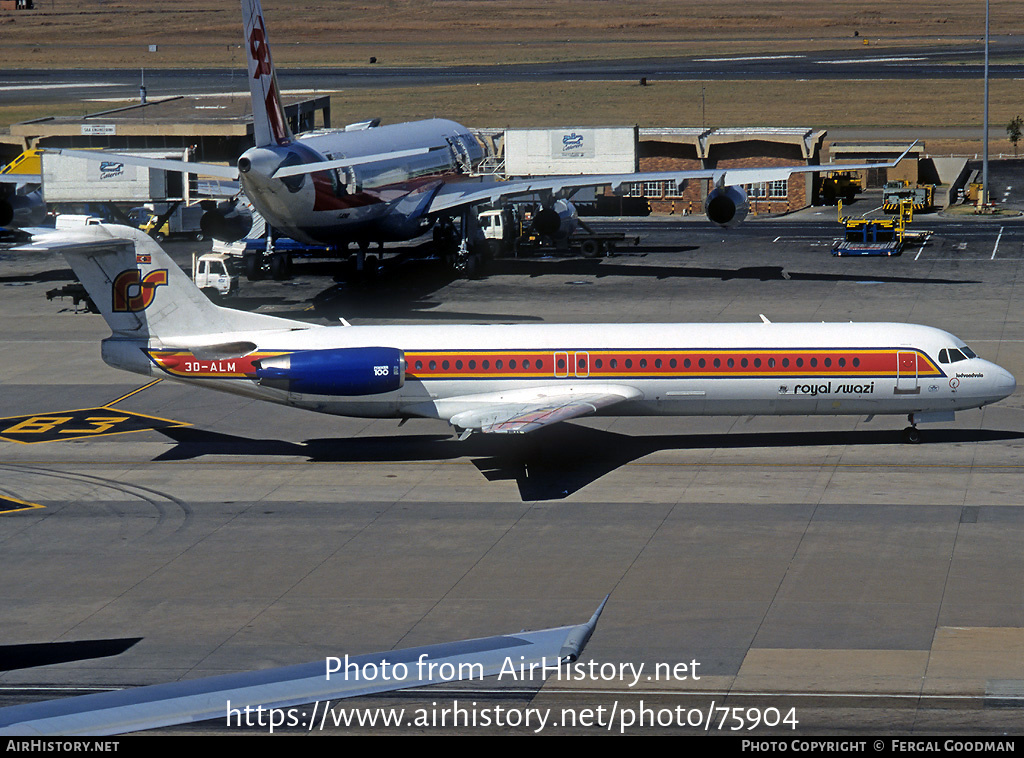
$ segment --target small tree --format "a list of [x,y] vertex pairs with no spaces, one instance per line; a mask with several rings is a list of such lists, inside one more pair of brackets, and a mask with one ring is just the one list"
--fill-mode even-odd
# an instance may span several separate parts
[[1015,157],[1017,155],[1017,151],[1018,143],[1022,136],[1022,127],[1024,127],[1024,119],[1019,115],[1011,120],[1006,129],[1009,139],[1013,145]]

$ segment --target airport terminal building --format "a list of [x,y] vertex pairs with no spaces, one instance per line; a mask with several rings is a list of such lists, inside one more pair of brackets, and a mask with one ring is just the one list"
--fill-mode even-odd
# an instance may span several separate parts
[[[499,177],[510,177],[648,172],[701,169],[816,165],[828,161],[825,144],[826,131],[812,128],[717,128],[620,126],[616,127],[543,127],[532,129],[473,128],[487,155],[483,171]],[[253,142],[253,128],[248,96],[214,98],[177,97],[138,102],[124,107],[78,117],[50,117],[14,124],[4,138],[8,161],[24,149],[37,147],[121,150],[189,150],[194,161],[231,163]],[[815,174],[793,174],[789,178],[745,186],[752,215],[788,213],[815,204],[821,177]],[[648,201],[652,213],[676,215],[700,213],[711,182],[695,181],[651,181],[624,187],[624,196]],[[286,114],[295,133],[331,127],[330,96],[321,96],[285,102]],[[863,146],[846,146],[842,156],[832,155],[832,160],[869,163],[892,160],[891,147],[881,151]],[[900,168],[917,180],[916,154]]]

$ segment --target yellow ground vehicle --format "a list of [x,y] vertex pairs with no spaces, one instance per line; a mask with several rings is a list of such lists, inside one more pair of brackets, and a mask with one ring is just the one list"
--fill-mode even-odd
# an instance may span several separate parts
[[909,202],[915,211],[922,211],[934,207],[934,185],[918,185],[912,188],[907,181],[888,181],[883,188],[883,209],[888,212],[895,212],[899,210],[903,202]]
[[842,216],[842,202],[839,206],[839,222],[845,227],[845,236],[834,241],[832,251],[833,256],[891,256],[900,254],[909,237],[926,239],[930,232],[908,233],[907,226],[913,219],[913,206],[910,201],[905,199],[898,207],[898,214],[889,218],[879,219],[853,218],[849,216]]
[[824,203],[828,205],[834,204],[840,197],[848,202],[852,202],[856,195],[864,191],[859,173],[852,171],[835,171],[828,173],[822,181],[820,192]]
[[[145,232],[159,241],[171,237],[184,237],[199,240],[203,240],[205,236],[201,229],[200,221],[204,212],[200,205],[187,206],[179,204],[172,209],[165,203],[154,203],[145,205],[140,212],[148,212],[149,218],[139,227]],[[164,223],[160,223],[162,217]]]

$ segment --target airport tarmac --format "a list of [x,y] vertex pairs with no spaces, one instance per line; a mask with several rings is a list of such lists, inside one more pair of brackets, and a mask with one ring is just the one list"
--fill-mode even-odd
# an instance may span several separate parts
[[[0,523],[0,705],[114,686],[132,686],[585,621],[607,593],[611,597],[583,660],[645,667],[637,684],[595,675],[576,681],[487,680],[407,695],[347,701],[361,708],[484,707],[626,710],[639,707],[792,709],[798,726],[758,727],[744,734],[1019,734],[1024,696],[1024,392],[946,424],[925,427],[922,445],[902,444],[903,417],[596,419],[571,422],[527,438],[457,440],[443,422],[355,420],[322,416],[162,382],[134,393],[148,381],[104,366],[97,343],[110,333],[101,318],[44,297],[70,273],[62,258],[1,252],[0,493],[9,503]],[[431,263],[410,264],[376,286],[341,288],[316,312],[310,300],[333,283],[300,263],[293,282],[243,284],[241,306],[313,320],[342,316],[356,323],[759,321],[908,321],[948,329],[982,355],[1024,378],[1024,220],[966,222],[922,216],[915,223],[936,230],[930,242],[893,259],[832,258],[828,246],[836,224],[811,212],[805,221],[756,219],[730,231],[691,221],[615,221],[641,235],[640,245],[614,258],[504,261],[479,280],[452,279]],[[529,727],[377,726],[376,731],[526,733]],[[646,678],[656,667],[697,661],[699,676]],[[624,731],[694,733],[686,724]],[[545,731],[591,731],[584,727],[551,720]],[[222,722],[170,731],[225,731]],[[733,733],[716,719],[707,732]],[[182,263],[190,248],[174,246]]]

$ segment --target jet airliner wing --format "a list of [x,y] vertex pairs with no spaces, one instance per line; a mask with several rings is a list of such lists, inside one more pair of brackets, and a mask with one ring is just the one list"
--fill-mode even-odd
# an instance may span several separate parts
[[[266,722],[268,709],[279,709],[463,679],[496,675],[512,666],[548,665],[553,669],[558,661],[576,662],[590,638],[607,601],[607,596],[589,620],[582,624],[333,659],[271,669],[195,679],[0,708],[0,735],[111,735],[218,718],[227,718],[230,724],[252,724],[246,716],[262,707]],[[333,673],[327,674],[328,667],[334,665]],[[229,714],[239,714],[234,722]]]
[[859,170],[867,168],[890,168],[896,166],[917,143],[915,142],[902,154],[892,162],[875,164],[830,164],[751,168],[727,168],[597,175],[578,175],[507,181],[463,182],[450,182],[439,188],[428,210],[431,214],[484,203],[496,203],[512,197],[537,194],[570,197],[578,189],[609,186],[616,195],[621,193],[623,185],[642,182],[671,181],[680,182],[691,179],[712,180],[717,187],[751,184],[789,179],[790,174]]
[[471,432],[524,434],[555,423],[594,413],[606,407],[642,397],[642,393],[633,387],[622,385],[604,385],[595,387],[546,387],[454,397],[436,401],[428,414],[448,419],[452,425]]

